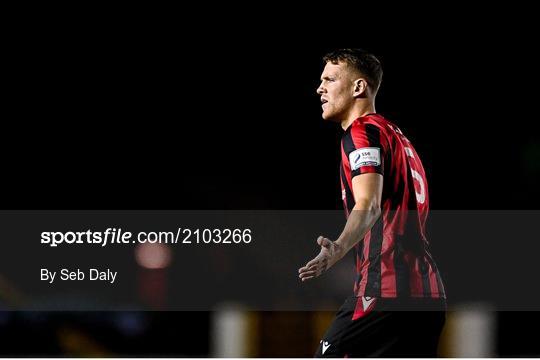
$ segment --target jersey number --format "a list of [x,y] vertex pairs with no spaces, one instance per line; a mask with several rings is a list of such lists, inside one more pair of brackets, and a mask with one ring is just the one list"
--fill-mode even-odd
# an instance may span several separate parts
[[418,203],[423,204],[424,204],[425,200],[425,187],[422,176],[415,170],[413,168],[411,159],[414,159],[414,155],[412,149],[408,147],[405,147],[405,151],[409,159],[408,164],[409,162],[409,167],[411,168],[411,172],[413,179],[417,180],[419,186],[415,186],[415,192]]

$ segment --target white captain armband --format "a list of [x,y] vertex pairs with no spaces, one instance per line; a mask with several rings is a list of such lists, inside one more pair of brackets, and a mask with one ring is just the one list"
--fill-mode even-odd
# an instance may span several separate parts
[[370,147],[360,148],[354,151],[349,154],[349,159],[351,170],[353,171],[365,166],[380,166],[381,164],[380,148]]

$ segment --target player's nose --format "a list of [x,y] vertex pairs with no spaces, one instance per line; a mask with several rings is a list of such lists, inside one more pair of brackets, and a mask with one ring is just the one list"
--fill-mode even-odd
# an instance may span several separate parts
[[324,89],[322,85],[322,84],[317,88],[316,92],[318,95],[322,95],[324,93]]

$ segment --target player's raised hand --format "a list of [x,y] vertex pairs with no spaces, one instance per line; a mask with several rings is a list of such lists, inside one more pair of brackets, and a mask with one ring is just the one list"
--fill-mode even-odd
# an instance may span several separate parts
[[320,247],[320,252],[315,258],[311,260],[303,267],[298,270],[300,280],[305,281],[320,276],[325,271],[329,269],[333,264],[339,260],[340,246],[328,239],[322,236],[318,236],[317,243]]

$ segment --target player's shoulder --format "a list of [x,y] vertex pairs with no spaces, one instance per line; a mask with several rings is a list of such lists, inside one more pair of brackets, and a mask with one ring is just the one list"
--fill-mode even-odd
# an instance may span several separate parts
[[396,126],[382,115],[378,113],[371,113],[358,118],[353,122],[350,128],[352,132],[362,131],[366,131],[370,129],[377,130],[383,133],[383,134],[387,134],[391,131],[398,127]]

